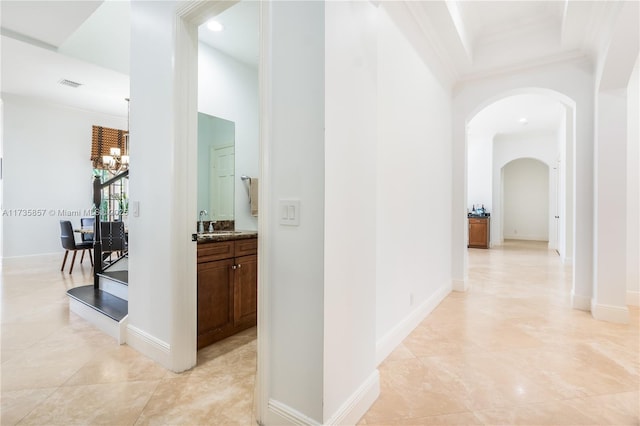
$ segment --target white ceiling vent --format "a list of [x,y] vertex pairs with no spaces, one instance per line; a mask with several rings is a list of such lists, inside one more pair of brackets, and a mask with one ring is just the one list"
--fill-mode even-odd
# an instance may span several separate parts
[[77,88],[83,84],[80,83],[65,79],[62,79],[58,81],[59,84],[70,87],[75,88]]

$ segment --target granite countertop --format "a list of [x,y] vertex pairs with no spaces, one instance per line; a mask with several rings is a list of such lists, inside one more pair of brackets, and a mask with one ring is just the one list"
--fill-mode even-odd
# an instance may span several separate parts
[[219,242],[223,241],[238,240],[244,239],[257,238],[258,234],[257,231],[215,231],[213,232],[206,232],[197,234],[197,241],[199,244],[202,243]]

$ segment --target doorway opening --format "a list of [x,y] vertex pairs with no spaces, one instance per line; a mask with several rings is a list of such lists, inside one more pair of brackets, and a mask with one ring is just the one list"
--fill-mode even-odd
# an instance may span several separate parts
[[[269,32],[261,22],[268,21],[268,8],[259,2],[239,2],[217,1],[204,2],[193,0],[181,4],[176,11],[175,65],[175,131],[184,142],[185,156],[180,168],[180,174],[185,177],[185,181],[194,183],[198,181],[198,169],[210,169],[199,165],[199,158],[204,157],[208,161],[212,151],[207,147],[203,155],[198,154],[198,110],[235,123],[234,150],[233,159],[234,165],[233,178],[235,182],[233,208],[236,229],[252,230],[261,226],[257,219],[250,214],[247,190],[240,177],[244,174],[258,176],[264,165],[259,164],[263,157],[260,152],[264,132],[260,118],[265,102],[262,95],[265,90],[260,82],[265,71],[258,65],[263,62],[259,56],[263,48],[262,34]],[[198,41],[199,28],[213,18],[221,21],[223,16],[228,16],[247,8],[252,8],[254,23],[251,29],[255,39],[256,56],[253,68],[248,74],[254,77],[239,81],[235,80],[253,65],[246,57],[229,59],[232,51],[223,51],[222,46],[205,46],[208,55],[198,55],[201,45]],[[254,367],[255,386],[246,389],[246,400],[253,401],[249,407],[253,418],[260,420],[263,407],[261,387],[264,361],[258,357],[255,347],[260,345],[260,335],[253,329],[253,356],[257,358],[257,373]],[[174,328],[195,336],[197,332],[197,324],[190,315],[192,311],[179,316]],[[197,217],[197,192],[195,184],[187,199],[189,205],[186,216]],[[175,354],[195,357],[197,347],[189,345],[180,345]],[[247,88],[255,92],[250,106],[238,100],[247,94],[236,92]],[[262,297],[258,311],[258,329],[263,320],[265,301]],[[197,294],[197,275],[190,276],[187,285]],[[250,139],[254,145],[250,160],[244,154],[250,149],[241,144]],[[217,90],[217,96],[202,97],[198,95],[203,91]],[[207,75],[213,78],[204,84],[198,76]],[[264,258],[263,243],[258,239],[258,250]],[[251,110],[252,120],[248,119],[240,112]],[[260,187],[261,194],[268,185],[264,180]],[[228,28],[237,29],[243,25],[228,24]],[[233,70],[229,70],[231,60],[237,63]],[[195,250],[191,259],[196,264]],[[222,78],[228,79],[225,83],[219,84]],[[264,284],[261,270],[259,280]],[[267,260],[258,258],[261,264]],[[230,85],[234,87],[234,91],[229,90]],[[254,167],[247,166],[251,161]],[[260,223],[265,219],[263,214]]]
[[501,232],[503,240],[521,240],[544,241],[551,243],[551,227],[549,223],[550,200],[549,175],[549,167],[540,160],[528,158],[520,158],[511,161],[502,167],[501,173],[502,179],[501,188],[502,186],[501,204],[503,213],[502,217]]
[[[468,213],[477,205],[484,206],[484,210],[490,213],[490,247],[497,248],[512,239],[544,241],[547,249],[559,253],[560,261],[571,268],[571,274],[575,269],[573,264],[575,208],[575,102],[565,95],[549,89],[529,88],[509,91],[484,102],[469,115],[465,126],[466,181],[465,202]],[[463,257],[464,277],[468,274],[466,241]],[[528,172],[535,168],[535,178]]]

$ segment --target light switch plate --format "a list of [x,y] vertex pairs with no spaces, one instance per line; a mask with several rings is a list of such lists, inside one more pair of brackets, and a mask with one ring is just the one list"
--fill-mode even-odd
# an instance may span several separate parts
[[132,213],[134,217],[139,217],[140,213],[139,208],[139,201],[133,201],[132,204]]
[[279,206],[278,210],[279,222],[281,225],[290,226],[299,226],[300,220],[300,200],[279,200]]

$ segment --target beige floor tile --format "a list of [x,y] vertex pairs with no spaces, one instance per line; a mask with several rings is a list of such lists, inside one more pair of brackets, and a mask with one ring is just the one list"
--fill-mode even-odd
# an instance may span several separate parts
[[253,404],[253,377],[240,379],[231,374],[220,374],[214,376],[180,378],[163,380],[150,400],[137,421],[136,425],[155,425],[178,424],[209,425],[248,425],[251,421],[251,412]]
[[164,378],[166,374],[166,369],[153,361],[145,357],[126,345],[116,346],[101,353],[93,358],[77,371],[69,380],[64,383],[64,386],[70,386],[105,383],[110,383],[131,381],[154,380],[158,380]]
[[596,425],[600,424],[587,414],[582,412],[563,401],[554,401],[546,403],[519,405],[473,412],[474,414],[482,423],[489,425],[515,425],[530,426],[534,425],[545,426],[557,426],[564,425],[568,426],[587,425]]
[[402,343],[396,347],[387,357],[384,362],[391,362],[403,360],[416,358],[416,356]]
[[143,381],[138,382],[112,383],[65,387],[58,388],[52,395],[39,405],[20,422],[21,425],[61,425],[80,424],[129,425],[134,424],[140,413],[149,400],[160,381]]
[[586,415],[592,419],[595,424],[606,425],[636,425],[640,424],[640,391],[629,392],[591,397],[567,400],[566,404]]
[[429,369],[419,359],[408,359],[386,364],[380,368],[381,382],[381,395],[364,417],[368,424],[381,424],[398,419],[423,417],[465,411],[466,408],[461,399],[451,392],[449,387],[445,386],[436,376],[433,370]]
[[529,375],[513,366],[509,362],[493,353],[481,353],[455,357],[437,357],[421,358],[421,360],[436,376],[464,405],[466,410],[474,411],[488,408],[509,406],[518,404],[535,403],[557,399],[563,396],[552,388],[545,388]]
[[85,364],[90,360],[94,354],[90,348],[82,347],[75,348],[70,346],[46,347],[35,345],[29,350],[24,352],[21,356],[17,356],[2,364],[2,391],[11,390],[46,388],[60,386],[72,376]]
[[0,424],[7,426],[16,424],[36,407],[49,397],[57,388],[45,388],[43,389],[31,389],[2,392],[0,416]]
[[[393,421],[393,425],[402,426],[431,426],[466,425],[484,425],[472,412],[463,412],[461,413],[457,413],[418,418],[395,420]],[[379,426],[385,426],[384,424]]]
[[8,323],[2,324],[1,333],[2,331],[2,351],[13,350],[24,350],[41,341],[66,325],[54,322],[17,322],[15,323]]

